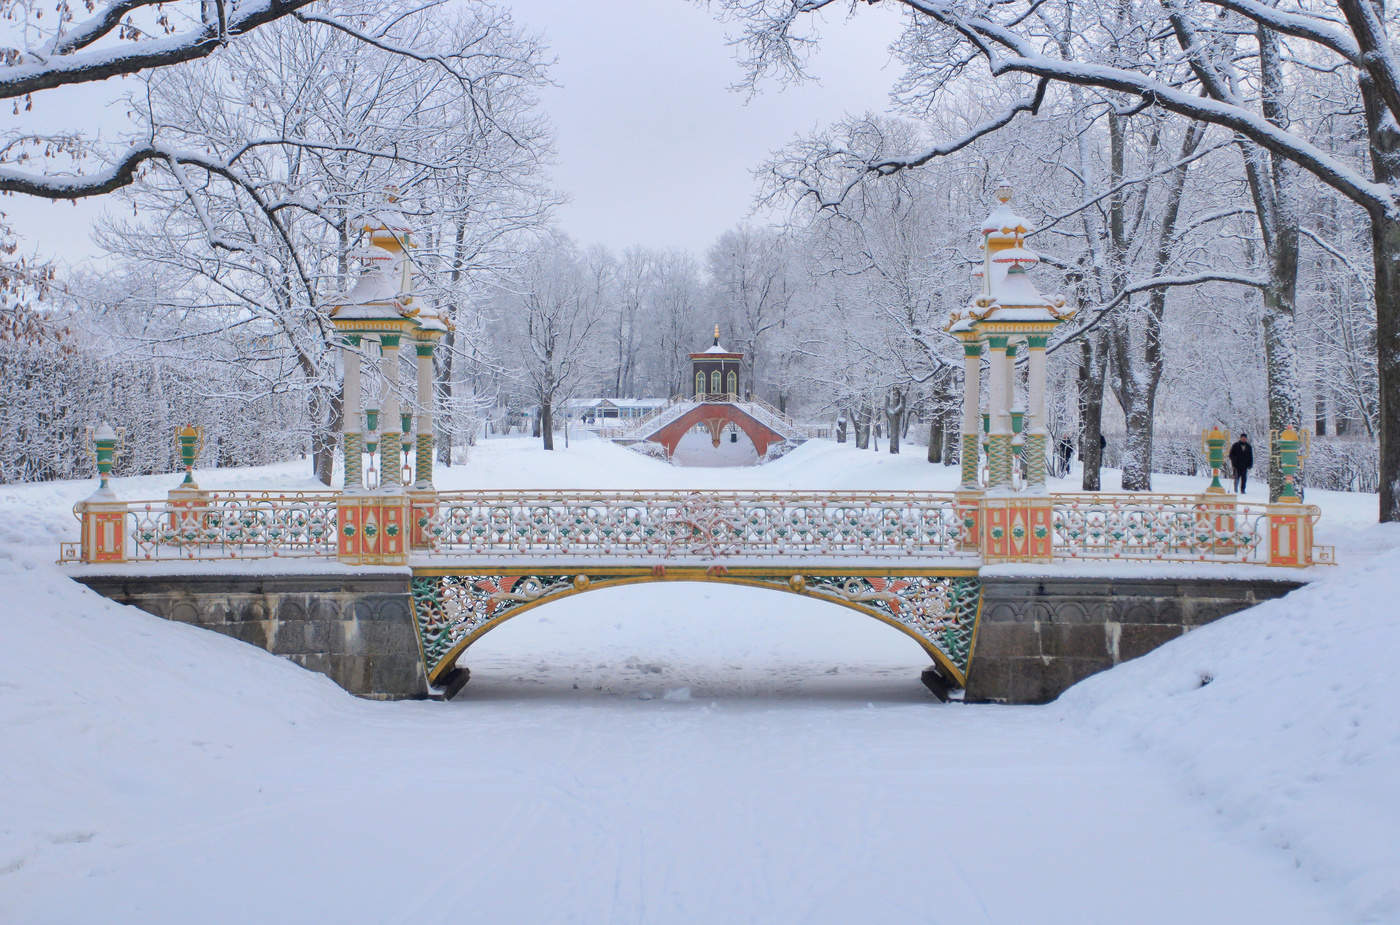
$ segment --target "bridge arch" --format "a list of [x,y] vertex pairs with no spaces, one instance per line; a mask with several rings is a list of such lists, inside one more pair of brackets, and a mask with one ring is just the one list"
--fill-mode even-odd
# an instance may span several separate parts
[[981,603],[980,583],[975,569],[912,569],[908,570],[832,569],[794,573],[763,569],[657,566],[503,573],[487,568],[415,569],[412,582],[414,612],[428,681],[437,685],[453,670],[460,655],[487,633],[515,617],[553,601],[601,589],[656,582],[712,582],[801,595],[843,606],[895,628],[917,642],[947,681],[958,688],[964,685],[973,651]]
[[[733,404],[723,403],[702,403],[646,438],[650,442],[661,443],[668,457],[673,455],[682,437],[693,428],[702,423],[711,428],[716,421],[722,425],[731,423],[742,429],[752,442],[761,459],[770,447],[785,440],[785,436],[762,423]],[[712,435],[718,443],[717,430],[712,430]]]

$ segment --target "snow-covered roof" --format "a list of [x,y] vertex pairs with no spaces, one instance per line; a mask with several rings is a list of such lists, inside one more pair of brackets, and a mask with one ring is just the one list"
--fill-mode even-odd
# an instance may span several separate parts
[[356,281],[352,288],[339,300],[344,306],[396,302],[399,295],[399,281],[388,272],[388,268],[383,266],[370,266]]
[[453,327],[450,321],[444,314],[429,306],[423,304],[413,315],[414,320],[419,328],[424,331],[444,333]]
[[1028,220],[1021,216],[1005,202],[1000,202],[983,221],[981,229],[983,234],[995,237],[1010,236],[1018,232],[1023,235],[1031,231],[1033,227]]
[[994,276],[990,295],[1003,308],[1017,308],[1051,306],[1055,304],[1040,293],[1024,267],[1019,264],[1009,266],[999,280]]
[[622,398],[600,397],[571,398],[568,402],[568,407],[575,409],[585,409],[609,406],[618,408],[647,409],[659,408],[667,404],[667,399],[657,398]]
[[985,264],[973,271],[974,294],[966,304],[951,311],[945,330],[957,334],[975,330],[977,322],[1060,322],[1073,313],[1064,309],[1063,297],[1047,297],[1041,294],[1028,273],[1041,260],[1036,253],[1024,245],[1024,236],[1032,227],[1010,207],[1011,187],[1003,181],[995,191],[999,202],[981,226]]
[[1040,259],[1038,255],[1022,246],[1018,245],[1001,249],[993,254],[991,259],[994,264],[1014,264],[1032,266],[1038,263]]
[[708,354],[725,354],[730,353],[721,345],[716,343],[702,352]]

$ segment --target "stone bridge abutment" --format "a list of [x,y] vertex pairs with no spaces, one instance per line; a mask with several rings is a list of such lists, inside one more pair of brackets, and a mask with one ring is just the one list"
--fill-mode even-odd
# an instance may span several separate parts
[[[918,640],[934,661],[924,680],[938,695],[962,686],[969,702],[1046,703],[1083,678],[1143,654],[1199,626],[1293,590],[1302,582],[1283,578],[1161,577],[1141,578],[1017,576],[985,568],[889,579],[851,574],[824,577],[788,575],[672,571],[668,574],[546,574],[484,575],[482,570],[402,569],[316,574],[82,574],[74,577],[101,595],[171,620],[200,626],[250,643],[327,676],[352,694],[377,700],[453,696],[469,674],[456,661],[478,637],[518,613],[582,591],[652,580],[715,580],[825,599],[889,624]],[[966,627],[967,661],[948,658],[930,639],[959,651],[946,623],[920,629],[915,615],[899,613],[898,593],[908,598],[908,587],[890,593],[882,582],[909,581],[909,577],[926,582],[921,591],[955,603],[975,585],[980,596],[971,626]],[[467,609],[465,624],[451,638],[434,639],[433,595]]]

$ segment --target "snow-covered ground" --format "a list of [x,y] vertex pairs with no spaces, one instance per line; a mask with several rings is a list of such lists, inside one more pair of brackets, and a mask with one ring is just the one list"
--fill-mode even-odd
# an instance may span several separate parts
[[[933,702],[916,680],[925,658],[913,641],[873,620],[809,599],[721,585],[634,585],[566,599],[511,620],[469,650],[473,681],[453,704],[356,701],[321,677],[230,639],[112,604],[67,581],[52,563],[58,541],[76,534],[69,508],[91,482],[0,488],[0,742],[0,922],[416,922],[451,917],[488,922],[1370,923],[1400,922],[1400,728],[1396,600],[1400,595],[1400,528],[1373,526],[1375,497],[1309,493],[1326,510],[1319,542],[1337,542],[1343,564],[1295,594],[1204,628],[1135,662],[1088,680],[1047,708],[977,707]],[[767,467],[678,469],[594,440],[548,455],[519,439],[479,446],[468,464],[440,475],[441,487],[950,488],[957,475],[912,453],[894,458],[818,441]],[[201,473],[204,487],[307,486],[303,464]],[[175,479],[117,480],[123,497],[158,496]],[[1161,489],[1198,489],[1200,480],[1166,478]]]

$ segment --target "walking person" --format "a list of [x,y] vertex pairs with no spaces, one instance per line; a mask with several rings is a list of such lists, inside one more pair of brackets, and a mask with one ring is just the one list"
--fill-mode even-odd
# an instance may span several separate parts
[[1241,433],[1239,440],[1232,445],[1229,451],[1228,456],[1234,475],[1234,489],[1237,494],[1245,494],[1249,470],[1253,464],[1253,450],[1246,433]]

